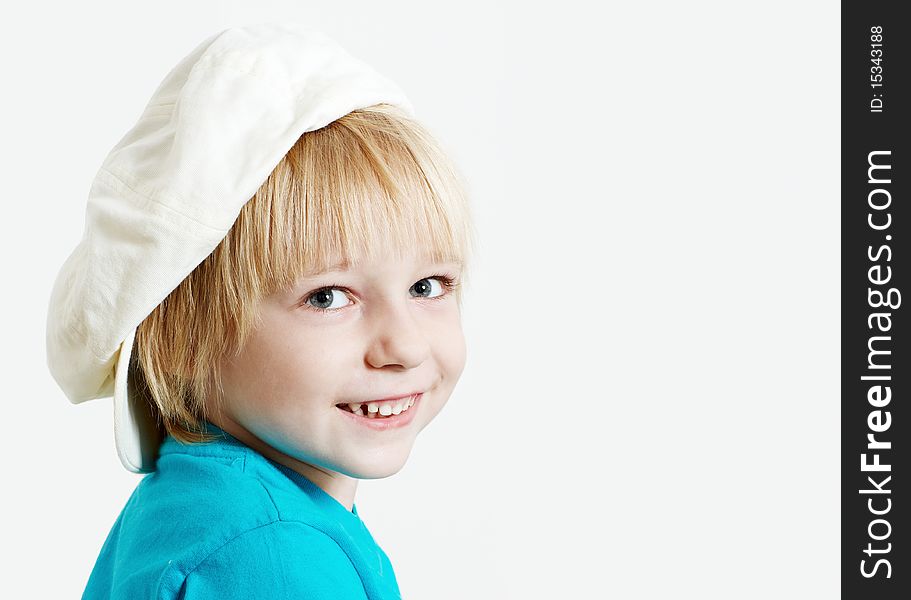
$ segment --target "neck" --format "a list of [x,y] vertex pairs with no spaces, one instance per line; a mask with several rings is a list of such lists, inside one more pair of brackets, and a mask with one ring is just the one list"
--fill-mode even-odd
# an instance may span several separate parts
[[306,478],[341,504],[350,512],[353,507],[358,481],[357,479],[298,460],[281,452],[264,442],[241,425],[228,418],[218,418],[214,417],[209,420],[214,424],[254,450],[274,461],[287,467]]

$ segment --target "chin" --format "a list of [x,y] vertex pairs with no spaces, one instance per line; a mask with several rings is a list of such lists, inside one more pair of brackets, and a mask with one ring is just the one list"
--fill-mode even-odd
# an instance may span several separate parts
[[359,479],[382,479],[393,475],[397,473],[403,468],[406,463],[410,453],[410,446],[406,451],[395,453],[378,451],[375,455],[372,460],[355,460],[345,465],[346,469],[343,472],[347,475]]

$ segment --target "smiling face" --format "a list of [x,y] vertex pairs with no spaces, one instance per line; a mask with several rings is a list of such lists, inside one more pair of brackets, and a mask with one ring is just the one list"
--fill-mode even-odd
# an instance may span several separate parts
[[[224,359],[221,366],[223,395],[220,414],[214,412],[210,421],[277,461],[315,479],[337,473],[360,479],[383,478],[398,472],[406,461],[418,433],[442,410],[464,368],[466,355],[457,290],[461,274],[458,263],[437,263],[414,255],[409,258],[366,262],[301,278],[292,289],[279,291],[264,298],[258,306],[258,323],[238,356]],[[407,395],[420,392],[415,403],[399,415],[383,416],[390,409],[380,408],[372,417],[355,415],[345,405]]]
[[[397,107],[381,104],[354,111],[321,128],[301,135],[242,209],[224,239],[137,328],[135,345],[141,389],[168,434],[183,443],[209,443],[218,437],[204,427],[208,420],[255,450],[301,474],[350,508],[358,479],[386,477],[402,469],[417,435],[445,405],[465,365],[465,346],[460,323],[461,286],[467,284],[475,240],[467,192],[455,167],[427,130]],[[412,395],[417,399],[397,406],[375,400]],[[447,290],[446,278],[455,279],[458,285]]]

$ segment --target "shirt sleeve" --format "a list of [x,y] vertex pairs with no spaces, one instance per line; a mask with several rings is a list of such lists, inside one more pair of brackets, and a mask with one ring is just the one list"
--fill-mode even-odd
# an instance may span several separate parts
[[368,600],[363,584],[350,559],[331,537],[303,523],[277,521],[245,532],[214,551],[187,575],[177,598],[184,600],[199,600],[217,598],[221,600],[295,598],[310,600]]

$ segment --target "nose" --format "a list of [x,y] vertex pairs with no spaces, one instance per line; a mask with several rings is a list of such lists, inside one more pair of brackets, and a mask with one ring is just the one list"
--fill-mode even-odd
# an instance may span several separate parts
[[423,363],[430,356],[430,347],[424,329],[409,307],[407,301],[389,301],[374,313],[372,329],[373,333],[367,352],[366,359],[372,367],[379,368],[391,365],[411,369]]

